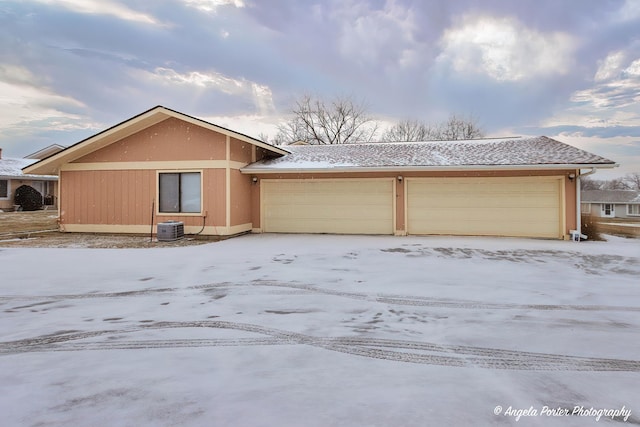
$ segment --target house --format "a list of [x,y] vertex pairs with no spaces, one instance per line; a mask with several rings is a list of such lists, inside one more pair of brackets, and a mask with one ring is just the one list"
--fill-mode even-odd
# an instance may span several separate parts
[[54,175],[25,174],[22,169],[45,157],[38,154],[55,153],[64,147],[57,149],[48,147],[24,158],[3,158],[1,148],[0,151],[0,210],[14,210],[14,193],[17,188],[23,185],[27,185],[36,189],[43,196],[43,206],[57,208],[57,185],[58,177]]
[[183,221],[187,234],[228,235],[249,232],[382,234],[432,234],[517,236],[568,239],[571,230],[579,229],[578,184],[581,169],[609,168],[617,166],[614,162],[546,137],[493,139],[469,141],[404,143],[376,143],[322,146],[302,145],[279,147],[164,107],[157,106],[23,169],[28,174],[60,174],[60,226],[62,231],[128,233],[148,233],[159,222],[170,220]]
[[581,210],[583,214],[589,214],[597,217],[610,218],[636,218],[640,219],[640,191],[634,190],[585,190],[581,192]]

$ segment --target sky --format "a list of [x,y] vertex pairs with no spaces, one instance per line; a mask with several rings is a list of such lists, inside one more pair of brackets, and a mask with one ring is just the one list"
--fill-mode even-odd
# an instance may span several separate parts
[[286,121],[294,101],[306,93],[326,100],[346,96],[364,104],[383,130],[398,120],[413,119],[435,124],[454,114],[473,117],[488,137],[545,135],[613,160],[621,165],[615,170],[602,170],[593,178],[608,179],[640,171],[640,0],[457,0],[306,0],[0,0],[0,143],[4,157],[21,157],[52,144],[70,145],[159,104],[253,136],[276,134],[278,124]]

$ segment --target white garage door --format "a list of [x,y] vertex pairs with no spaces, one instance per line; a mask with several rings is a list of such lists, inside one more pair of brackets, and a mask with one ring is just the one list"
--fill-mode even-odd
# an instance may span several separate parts
[[262,223],[264,232],[317,233],[358,234],[393,234],[393,179],[370,179],[366,180],[350,179],[335,180],[327,179],[315,180],[262,180]]
[[407,178],[407,221],[409,234],[487,235],[557,238],[563,238],[563,204],[562,177],[515,177],[513,178]]

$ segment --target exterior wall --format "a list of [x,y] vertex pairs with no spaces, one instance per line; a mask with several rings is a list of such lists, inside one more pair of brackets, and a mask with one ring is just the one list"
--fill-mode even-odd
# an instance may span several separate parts
[[[251,200],[250,196],[251,178],[240,174],[239,169],[250,161],[255,151],[249,144],[220,133],[198,127],[174,118],[170,118],[87,155],[71,163],[63,165],[60,177],[61,191],[60,227],[64,231],[130,233],[150,233],[153,215],[154,233],[156,223],[172,220],[184,222],[186,234],[227,235],[251,230]],[[162,172],[201,172],[201,213],[160,213],[158,203],[158,175]]]
[[[565,230],[565,238],[569,238],[569,230],[576,228],[576,182],[568,179],[569,173],[576,173],[576,170],[562,170],[536,171],[517,170],[515,171],[459,171],[443,172],[439,171],[429,172],[382,172],[362,173],[358,172],[340,173],[312,173],[256,174],[258,181],[252,188],[251,198],[252,202],[252,221],[255,232],[261,232],[260,217],[260,180],[265,179],[318,179],[341,178],[395,178],[396,186],[396,198],[395,235],[401,235],[406,234],[405,212],[405,178],[414,177],[518,177],[552,176],[564,177],[564,199],[560,204],[564,214]],[[401,176],[403,181],[397,178]]]
[[[637,216],[629,215],[627,213],[627,204],[614,204],[614,218],[637,218]],[[601,213],[600,209],[598,213]]]
[[13,209],[14,205],[14,195],[17,188],[23,185],[29,185],[39,190],[38,183],[42,183],[45,187],[47,182],[52,183],[52,191],[48,194],[43,194],[43,197],[49,196],[53,196],[53,205],[49,205],[56,209],[58,208],[58,181],[50,181],[27,179],[22,179],[18,180],[14,179],[7,179],[8,183],[8,194],[6,198],[0,198],[0,209]]
[[205,129],[174,118],[169,118],[159,123],[78,159],[73,163],[114,162],[132,162],[198,160],[215,160],[226,159],[226,135]]
[[602,209],[603,203],[590,203],[591,207],[590,215],[606,219],[609,218],[640,218],[639,216],[631,215],[627,215],[627,204],[614,204],[614,216],[609,217],[605,217]]
[[230,160],[243,163],[248,164],[252,162],[252,148],[256,147],[251,144],[238,140],[234,138],[230,138]]
[[231,170],[230,216],[230,226],[238,226],[247,225],[247,231],[251,230],[252,226],[252,199],[251,194],[253,185],[250,176],[241,174],[239,170]]

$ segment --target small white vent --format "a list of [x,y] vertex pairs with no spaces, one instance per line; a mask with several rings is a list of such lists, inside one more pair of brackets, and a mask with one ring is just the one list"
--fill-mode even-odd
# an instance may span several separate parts
[[174,241],[180,239],[184,237],[184,226],[183,222],[173,221],[166,221],[168,222],[158,223],[157,226],[157,241]]

